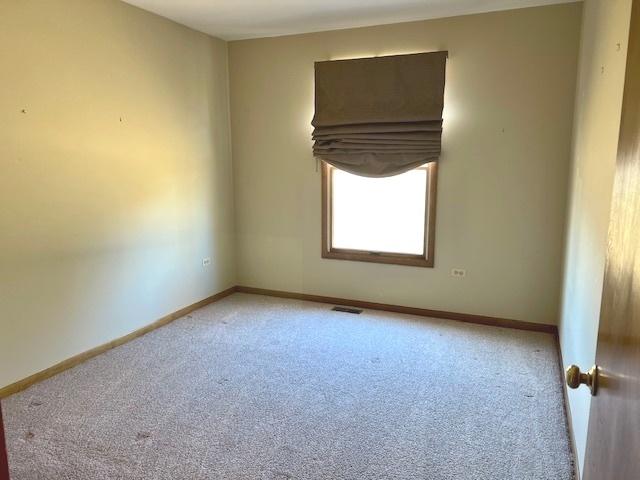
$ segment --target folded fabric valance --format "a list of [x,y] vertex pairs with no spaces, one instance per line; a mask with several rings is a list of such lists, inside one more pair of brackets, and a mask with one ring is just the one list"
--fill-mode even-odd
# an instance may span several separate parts
[[421,165],[438,159],[440,152],[445,74],[447,51],[404,55],[319,62],[315,62],[315,113],[312,123],[315,156],[339,168],[361,176],[380,177],[400,174]]

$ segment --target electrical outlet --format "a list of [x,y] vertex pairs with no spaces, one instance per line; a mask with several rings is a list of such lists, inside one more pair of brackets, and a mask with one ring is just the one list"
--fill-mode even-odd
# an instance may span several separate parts
[[466,276],[466,270],[458,268],[455,268],[451,270],[451,276],[461,278]]
[[203,267],[207,267],[210,266],[211,262],[211,258],[209,257],[207,257],[202,260],[202,265]]

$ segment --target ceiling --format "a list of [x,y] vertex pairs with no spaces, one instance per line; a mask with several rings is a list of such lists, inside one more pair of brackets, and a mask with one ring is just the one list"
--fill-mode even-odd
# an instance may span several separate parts
[[123,0],[128,3],[201,31],[228,40],[264,37],[402,22],[536,6],[573,2],[579,0]]

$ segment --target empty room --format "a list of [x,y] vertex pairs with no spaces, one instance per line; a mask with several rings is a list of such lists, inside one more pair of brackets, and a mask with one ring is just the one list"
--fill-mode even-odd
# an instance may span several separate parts
[[640,461],[640,0],[0,0],[0,480],[638,480]]

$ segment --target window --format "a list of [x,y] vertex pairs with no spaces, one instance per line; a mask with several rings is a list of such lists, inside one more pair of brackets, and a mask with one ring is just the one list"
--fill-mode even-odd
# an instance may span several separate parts
[[326,258],[428,267],[434,266],[435,206],[437,163],[433,162],[426,165],[396,176],[380,178],[370,178],[351,174],[323,163],[322,182],[323,225],[322,256]]

